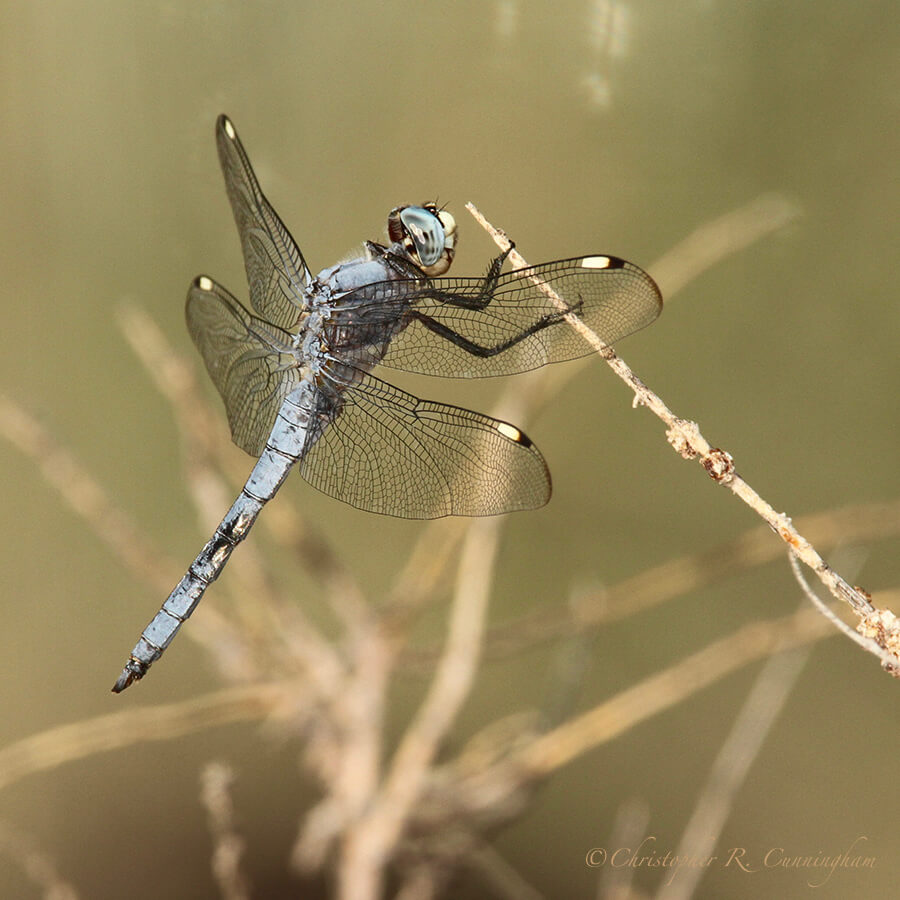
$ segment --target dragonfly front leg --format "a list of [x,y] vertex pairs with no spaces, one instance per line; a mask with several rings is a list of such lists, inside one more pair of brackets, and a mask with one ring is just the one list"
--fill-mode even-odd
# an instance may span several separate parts
[[515,244],[511,242],[508,248],[492,260],[478,293],[476,296],[464,296],[452,293],[429,289],[422,292],[423,295],[442,303],[467,309],[476,310],[483,310],[492,302],[494,291],[498,282],[504,262],[515,247]]

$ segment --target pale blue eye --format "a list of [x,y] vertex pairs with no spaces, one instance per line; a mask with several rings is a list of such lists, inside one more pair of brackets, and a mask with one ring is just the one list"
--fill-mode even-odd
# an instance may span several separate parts
[[410,206],[400,212],[399,217],[404,228],[415,244],[416,253],[422,265],[426,267],[433,265],[440,259],[445,247],[445,230],[439,218],[432,212],[421,207]]

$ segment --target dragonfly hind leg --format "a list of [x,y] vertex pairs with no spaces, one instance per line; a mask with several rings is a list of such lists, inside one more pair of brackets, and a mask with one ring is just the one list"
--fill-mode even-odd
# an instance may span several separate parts
[[439,336],[451,342],[473,356],[484,358],[489,358],[498,355],[540,331],[548,327],[562,323],[569,314],[579,314],[583,308],[583,301],[579,301],[555,312],[545,315],[535,321],[532,325],[505,341],[493,346],[480,345],[433,318],[415,309],[409,310],[408,315],[414,320],[420,322],[423,326]]

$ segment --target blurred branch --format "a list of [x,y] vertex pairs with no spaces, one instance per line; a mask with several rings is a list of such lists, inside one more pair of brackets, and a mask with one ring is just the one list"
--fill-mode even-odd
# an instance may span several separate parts
[[476,521],[469,529],[463,549],[451,611],[447,642],[428,693],[402,738],[384,777],[381,787],[362,816],[350,825],[343,844],[339,873],[341,897],[363,900],[379,896],[385,865],[403,833],[428,780],[430,768],[441,745],[470,691],[478,666],[500,525],[496,518]]
[[[737,794],[796,683],[809,656],[809,647],[798,647],[770,657],[761,670],[713,764],[675,853],[678,858],[707,859],[714,855],[714,849],[733,806]],[[690,900],[706,870],[701,866],[685,866],[676,879],[665,878],[656,896],[658,900]]]
[[78,894],[75,888],[61,877],[53,860],[37,847],[33,839],[14,829],[6,823],[0,821],[0,852],[18,864],[30,882],[41,890],[44,900],[78,900]]
[[304,681],[284,681],[226,689],[174,704],[138,707],[53,728],[16,742],[0,750],[0,790],[29,775],[99,753],[120,749],[142,742],[168,740],[214,727],[241,721],[255,721],[271,717],[283,718],[289,714],[295,715],[306,692]]
[[724,259],[737,253],[766,236],[783,228],[800,216],[801,210],[799,206],[781,194],[770,192],[761,195],[749,203],[701,225],[651,265],[651,271],[667,302],[689,283]]
[[606,741],[687,697],[749,663],[768,655],[819,640],[832,634],[830,626],[817,612],[805,609],[793,615],[765,622],[751,623],[624,691],[616,696],[533,741],[530,746],[517,753],[514,762],[533,774],[547,774],[602,742]]
[[178,572],[178,564],[165,556],[125,513],[114,504],[104,489],[68,450],[59,445],[31,415],[5,394],[0,393],[0,434],[35,464],[44,480],[54,488],[67,506],[80,517],[124,565],[138,578],[157,590],[168,591]]
[[451,785],[430,799],[454,814],[488,815],[493,807],[531,783],[544,778],[580,756],[693,695],[743,666],[772,654],[817,641],[832,634],[830,626],[818,613],[807,608],[790,616],[749,624],[658,673],[643,680],[554,729],[531,739],[477,772],[472,772],[458,760],[448,764],[449,773],[442,784]]
[[[623,803],[617,810],[608,841],[608,847],[627,847],[638,846],[646,833],[651,818],[649,806],[646,802],[633,798]],[[599,881],[596,900],[636,900],[642,895],[634,890],[633,883],[636,869],[632,866],[604,866],[599,873]]]
[[[783,547],[771,539],[771,529],[760,525],[720,545],[662,563],[594,593],[578,598],[573,617],[560,616],[557,606],[532,612],[493,627],[488,632],[486,654],[489,658],[497,658],[586,631],[595,630],[601,626],[645,611],[680,596],[782,558]],[[797,527],[819,546],[832,548],[841,543],[860,543],[884,539],[900,534],[900,500],[855,505],[805,516],[797,519]],[[440,649],[426,647],[406,650],[405,659],[410,668],[428,670]]]
[[220,762],[211,762],[204,769],[201,776],[201,801],[207,810],[208,822],[213,841],[212,871],[224,900],[248,900],[250,893],[246,879],[240,868],[240,861],[245,849],[245,843],[235,830],[234,809],[230,793],[231,786],[234,780],[234,774],[230,767]]

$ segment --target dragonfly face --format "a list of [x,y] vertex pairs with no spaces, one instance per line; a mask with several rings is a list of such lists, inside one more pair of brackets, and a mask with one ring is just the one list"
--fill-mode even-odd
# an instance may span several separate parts
[[388,234],[392,242],[400,244],[406,252],[410,260],[428,276],[440,276],[449,269],[454,257],[457,238],[456,221],[450,213],[429,202],[420,207],[404,206],[394,208],[388,216]]
[[454,259],[457,226],[451,214],[433,204],[396,207],[388,217],[389,246],[368,241],[361,256],[325,269],[314,279],[299,248],[263,193],[232,122],[222,115],[215,126],[218,153],[243,252],[252,311],[207,275],[194,279],[185,308],[189,331],[224,402],[234,442],[259,459],[235,503],[141,637],[113,690],[123,691],[157,660],[293,467],[318,489],[361,510],[400,517],[482,516],[536,508],[548,502],[551,490],[549,471],[540,452],[518,427],[467,409],[420,399],[371,374],[376,366],[445,377],[483,377],[512,374],[592,353],[592,346],[565,321],[568,314],[577,315],[608,345],[654,321],[663,304],[655,282],[636,265],[614,256],[591,254],[503,273],[505,253],[494,259],[484,277],[443,277]]

